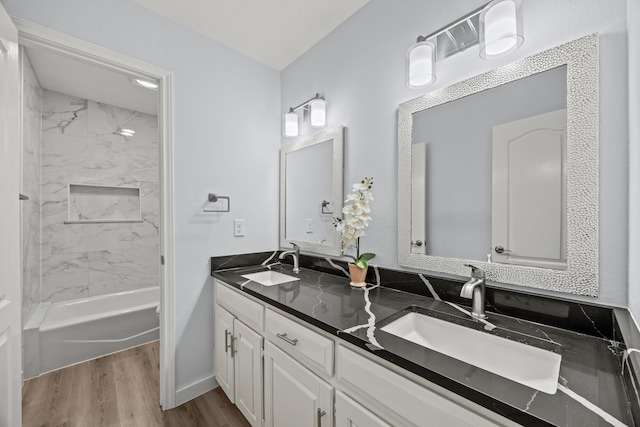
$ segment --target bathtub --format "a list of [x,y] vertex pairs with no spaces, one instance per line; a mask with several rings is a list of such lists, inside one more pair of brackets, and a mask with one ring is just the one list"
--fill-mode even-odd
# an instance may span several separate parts
[[39,328],[39,371],[43,373],[159,339],[159,319],[156,310],[159,305],[159,287],[150,287],[142,289],[51,304]]

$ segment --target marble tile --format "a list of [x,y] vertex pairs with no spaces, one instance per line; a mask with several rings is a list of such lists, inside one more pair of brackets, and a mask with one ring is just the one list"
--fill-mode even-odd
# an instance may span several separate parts
[[72,254],[103,250],[127,249],[131,247],[131,237],[132,239],[131,223],[65,224],[60,222],[59,224],[51,225],[42,230],[43,239],[42,248],[42,252],[43,256],[51,254]]
[[[159,153],[157,117],[91,101],[83,100],[49,91],[44,97],[42,118],[47,131],[43,133],[42,144],[41,212],[42,257],[56,259],[48,264],[68,262],[73,265],[86,260],[87,272],[85,283],[72,281],[71,289],[62,289],[49,281],[43,287],[43,295],[56,295],[57,300],[89,295],[96,295],[158,284],[159,168]],[[108,197],[69,197],[69,184],[121,187],[125,186],[141,188],[138,200],[111,193]],[[124,219],[135,215],[138,219],[141,210],[144,223],[64,224],[71,212],[71,219],[84,218]],[[129,128],[137,131],[133,137],[124,137],[115,133],[119,128]]]
[[43,301],[55,302],[86,297],[88,296],[88,282],[89,274],[88,267],[89,261],[87,252],[74,254],[66,253],[43,256],[42,263],[42,282],[41,297]]
[[23,112],[22,172],[21,193],[27,195],[30,199],[21,202],[22,242],[22,315],[23,324],[28,320],[40,302],[40,220],[41,150],[41,120],[42,90],[26,51],[22,47],[20,53],[23,66],[22,97]]
[[60,93],[47,90],[44,89],[42,103],[42,130],[46,133],[55,133],[85,137],[87,136],[88,117],[87,116],[87,100],[74,97]]
[[99,186],[74,185],[70,187],[69,198],[69,220],[141,220],[140,193],[139,189]]
[[159,253],[158,248],[136,248],[136,249],[90,252],[89,257],[89,272],[90,294],[96,294],[106,293],[105,289],[125,290],[159,285]]
[[143,223],[136,223],[132,224],[132,247],[159,247],[159,229],[160,225],[159,204],[159,199],[151,197],[143,197],[141,201],[141,206]]
[[[88,131],[90,135],[99,137],[116,135],[123,140],[136,142],[158,140],[157,121],[157,117],[155,116],[93,101],[88,101]],[[130,129],[135,131],[134,137],[125,137],[116,133],[120,129]]]

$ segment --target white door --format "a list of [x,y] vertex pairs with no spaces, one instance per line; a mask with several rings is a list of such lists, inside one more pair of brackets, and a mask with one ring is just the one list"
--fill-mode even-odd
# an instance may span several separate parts
[[18,39],[17,30],[5,10],[0,5],[0,235],[0,426],[21,426],[21,324],[20,255],[19,182],[20,138],[19,133],[20,119],[18,49]]
[[262,337],[235,318],[234,323],[234,345],[236,352],[234,356],[235,390],[235,403],[238,408],[253,427],[258,427],[262,425],[263,413],[263,402],[262,398],[263,394],[262,383],[262,357],[261,353],[262,343]]
[[220,306],[215,305],[215,324],[214,329],[215,333],[214,340],[214,372],[217,381],[231,402],[235,404],[234,371],[234,347],[232,342],[233,338],[233,325],[234,317]]
[[331,427],[333,423],[332,404],[332,387],[272,344],[265,341],[264,361],[265,427]]
[[493,127],[492,232],[493,261],[497,262],[557,269],[566,268],[566,109],[564,109],[511,122]]
[[336,396],[335,411],[336,423],[336,427],[391,427],[391,425],[382,420],[371,412],[338,390]]
[[412,184],[411,229],[411,254],[426,254],[426,195],[427,187],[426,183],[427,153],[427,143],[416,143],[411,145],[412,163]]

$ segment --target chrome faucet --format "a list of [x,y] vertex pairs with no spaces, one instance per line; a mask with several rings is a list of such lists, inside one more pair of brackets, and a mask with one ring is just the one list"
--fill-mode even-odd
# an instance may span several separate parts
[[279,257],[280,260],[284,259],[287,255],[292,255],[293,261],[293,270],[291,270],[295,273],[299,273],[299,263],[300,249],[298,245],[292,242],[291,243],[292,247],[293,245],[293,250],[285,251],[282,252]]
[[473,265],[465,264],[464,265],[471,268],[471,279],[463,285],[460,295],[462,298],[472,299],[472,316],[479,319],[485,319],[488,317],[485,313],[485,271]]

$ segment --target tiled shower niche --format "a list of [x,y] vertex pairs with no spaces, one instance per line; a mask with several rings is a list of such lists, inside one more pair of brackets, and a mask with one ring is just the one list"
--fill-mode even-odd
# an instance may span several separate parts
[[142,222],[141,211],[140,188],[93,185],[69,184],[68,189],[68,215],[67,224],[80,223],[125,223]]

